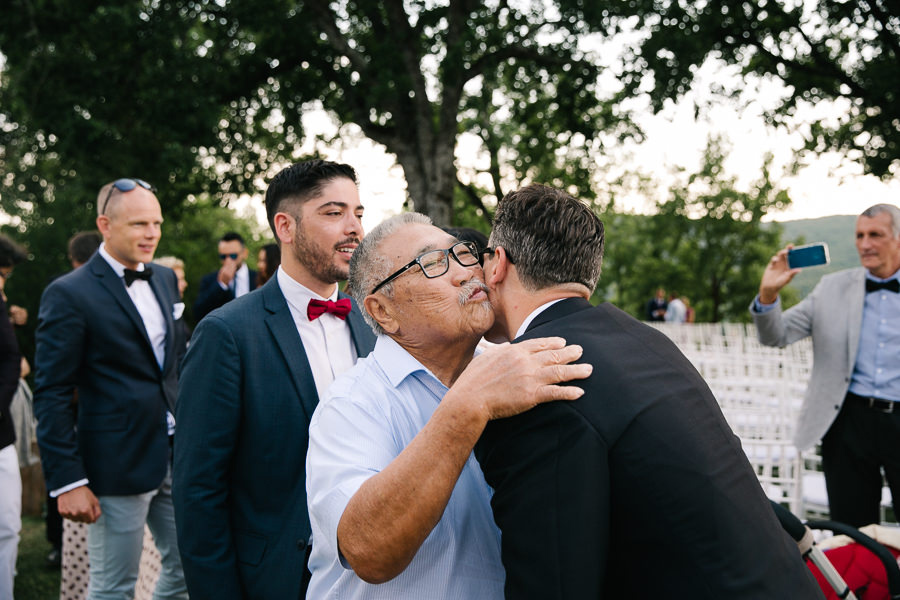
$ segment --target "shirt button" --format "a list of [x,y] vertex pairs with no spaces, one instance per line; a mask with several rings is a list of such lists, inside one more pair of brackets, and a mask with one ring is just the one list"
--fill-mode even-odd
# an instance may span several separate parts
[[882,373],[883,368],[882,370],[882,368],[878,368],[877,371],[877,373]]
[[301,539],[297,541],[297,548],[302,551],[306,549],[307,544],[306,540]]

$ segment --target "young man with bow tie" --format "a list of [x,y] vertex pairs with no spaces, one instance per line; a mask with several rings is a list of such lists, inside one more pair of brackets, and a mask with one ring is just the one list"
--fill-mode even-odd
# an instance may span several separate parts
[[177,413],[180,435],[175,447],[175,502],[179,542],[191,599],[262,599],[303,598],[309,580],[305,567],[310,551],[311,528],[306,506],[305,473],[309,420],[332,380],[373,349],[375,336],[349,298],[338,291],[337,281],[347,279],[351,255],[363,236],[362,213],[355,171],[348,165],[314,160],[292,165],[277,174],[268,187],[265,200],[269,223],[281,248],[282,262],[274,276],[262,287],[225,305],[199,322],[183,365]]
[[814,366],[794,435],[795,445],[803,451],[822,439],[822,459],[831,519],[857,527],[879,522],[883,467],[891,492],[896,515],[900,506],[900,318],[900,208],[880,203],[865,210],[857,219],[855,237],[861,266],[824,276],[808,297],[782,314],[778,293],[801,269],[790,269],[786,258],[790,245],[773,256],[764,271],[758,295],[750,308],[762,344],[781,347],[811,335],[814,349]]
[[[47,486],[64,518],[88,523],[88,549],[90,564],[89,599],[132,597],[137,579],[145,522],[150,528],[162,556],[162,567],[154,598],[188,598],[177,548],[171,492],[171,455],[178,367],[186,345],[179,321],[183,310],[173,270],[160,266],[149,267],[160,238],[162,219],[160,205],[151,186],[143,180],[125,178],[102,186],[97,199],[97,225],[104,243],[84,266],[51,282],[41,298],[36,336],[34,409],[38,422],[37,434]],[[77,415],[71,398],[78,391]]]

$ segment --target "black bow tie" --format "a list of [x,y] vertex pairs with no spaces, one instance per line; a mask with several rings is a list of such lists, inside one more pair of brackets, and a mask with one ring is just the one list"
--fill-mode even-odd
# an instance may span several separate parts
[[869,279],[865,279],[866,293],[881,290],[887,290],[896,293],[900,293],[900,280],[894,279],[879,282]]
[[136,280],[141,279],[149,282],[152,276],[153,272],[150,267],[145,267],[144,271],[140,271],[124,268],[124,278],[126,286],[130,287],[131,284]]

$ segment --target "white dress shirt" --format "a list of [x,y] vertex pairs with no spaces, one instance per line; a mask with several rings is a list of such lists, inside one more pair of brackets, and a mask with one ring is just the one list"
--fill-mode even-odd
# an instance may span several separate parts
[[311,299],[336,301],[338,292],[337,285],[329,298],[324,298],[294,280],[279,266],[276,275],[280,287],[288,305],[302,342],[314,378],[319,399],[324,399],[326,391],[337,376],[350,369],[358,358],[347,321],[329,313],[325,313],[313,321],[308,320],[307,307]]

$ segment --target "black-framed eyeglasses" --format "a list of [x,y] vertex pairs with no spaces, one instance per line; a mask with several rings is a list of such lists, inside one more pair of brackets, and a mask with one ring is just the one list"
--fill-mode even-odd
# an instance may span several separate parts
[[239,256],[239,253],[231,253],[225,254],[220,253],[218,256],[220,261],[225,261],[227,257],[233,260],[237,260]]
[[113,182],[105,199],[100,214],[104,214],[114,190],[117,190],[123,193],[131,191],[138,186],[155,193],[155,188],[150,184],[144,180],[133,178],[120,178]]
[[[492,255],[495,253],[496,247],[492,248],[491,247],[487,247],[481,251],[483,254],[487,253]],[[504,246],[506,257],[510,264],[515,264],[515,262],[508,250]]]
[[371,293],[374,293],[416,265],[420,267],[426,278],[437,278],[448,272],[450,264],[449,259],[451,255],[458,264],[465,267],[481,264],[481,256],[475,243],[464,241],[455,244],[447,249],[432,250],[422,254],[386,278],[374,287]]

